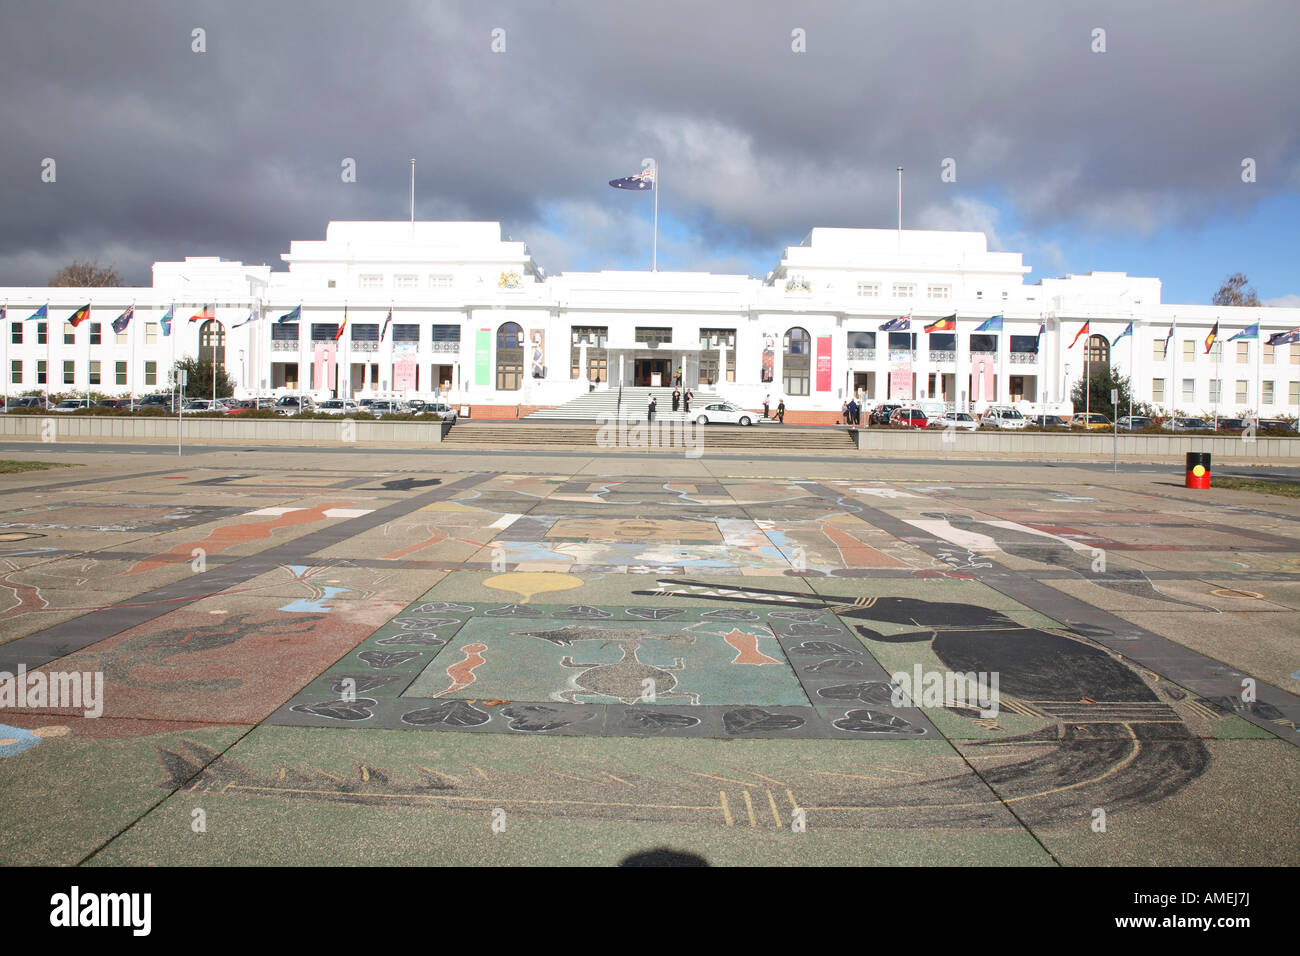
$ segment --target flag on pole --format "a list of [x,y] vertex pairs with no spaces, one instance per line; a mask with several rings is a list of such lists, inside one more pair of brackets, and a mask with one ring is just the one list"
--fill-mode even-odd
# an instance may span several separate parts
[[7,321],[7,304],[0,307],[0,322]]
[[163,337],[170,336],[172,320],[173,322],[174,304],[160,317],[159,322],[162,329]]
[[119,334],[125,331],[133,317],[134,311],[134,304],[112,322],[112,328],[114,332]]
[[1004,315],[1000,314],[990,317],[974,330],[976,333],[987,332],[1002,332]]
[[231,326],[231,329],[239,328],[254,321],[257,316],[257,312],[256,308],[253,308],[246,319]]
[[1069,348],[1072,349],[1080,337],[1089,333],[1090,325],[1089,321],[1084,323],[1084,324],[1077,333]]
[[1206,338],[1204,352],[1208,354],[1217,338],[1219,333],[1219,323],[1216,319],[1216,322]]
[[657,167],[652,167],[633,175],[609,181],[609,185],[615,188],[628,190],[641,191],[654,188],[655,182]]
[[381,335],[380,342],[384,341],[388,328],[392,321],[392,308],[390,307],[382,330],[381,331]]
[[1133,324],[1131,321],[1126,327],[1111,343],[1112,348],[1116,346],[1120,340],[1127,336],[1133,335]]
[[1239,339],[1258,339],[1260,330],[1258,321],[1254,325],[1248,326],[1236,334],[1230,337],[1227,341],[1233,341]]
[[189,318],[190,323],[201,320],[215,320],[215,315],[214,306],[208,305],[204,305],[200,312],[196,313]]
[[879,331],[894,332],[900,332],[910,330],[911,313],[883,323],[879,327]]
[[347,324],[347,309],[345,305],[345,310],[342,323],[339,325],[334,338],[337,341],[342,338]]
[[41,320],[46,320],[48,315],[48,303],[42,306],[31,315],[27,317],[24,321]]
[[1046,329],[1045,322],[1040,322],[1040,327],[1035,338],[1040,339],[1045,333]]
[[276,324],[290,322],[298,322],[301,317],[301,304],[289,312],[278,317]]
[[956,312],[952,315],[938,319],[932,323],[924,327],[925,333],[955,331],[956,327]]
[[74,328],[89,318],[91,305],[87,304],[74,312],[68,321]]
[[1267,341],[1267,345],[1274,346],[1285,345],[1300,342],[1300,327],[1288,331],[1275,333],[1270,336]]
[[1164,353],[1167,358],[1168,356],[1168,352],[1169,344],[1174,335],[1176,327],[1176,322],[1173,322],[1169,328],[1164,344]]

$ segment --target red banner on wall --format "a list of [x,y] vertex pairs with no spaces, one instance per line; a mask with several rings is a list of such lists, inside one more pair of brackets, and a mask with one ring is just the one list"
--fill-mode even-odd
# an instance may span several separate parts
[[832,386],[831,380],[832,364],[831,354],[832,350],[832,336],[818,336],[817,343],[816,366],[816,390],[820,392],[827,392],[831,390]]

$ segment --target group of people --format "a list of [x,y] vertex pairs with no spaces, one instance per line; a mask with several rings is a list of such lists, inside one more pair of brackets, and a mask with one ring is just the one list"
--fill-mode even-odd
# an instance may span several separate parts
[[[672,411],[677,412],[680,408],[685,413],[689,413],[691,400],[694,396],[692,391],[689,387],[683,392],[676,387],[672,393]],[[652,394],[648,402],[647,421],[653,424],[657,409],[657,398]],[[678,375],[680,376],[680,369]]]
[[863,410],[854,397],[850,399],[842,405],[842,422],[846,425],[861,425],[862,413]]
[[[776,421],[783,424],[785,412],[785,404],[782,398],[778,403],[776,411]],[[770,394],[764,396],[763,405],[763,417],[768,419],[772,418],[770,407]]]

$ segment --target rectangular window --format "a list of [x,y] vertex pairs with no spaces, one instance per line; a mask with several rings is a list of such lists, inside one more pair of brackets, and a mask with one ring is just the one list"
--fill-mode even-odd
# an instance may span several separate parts
[[88,383],[91,385],[101,385],[101,362],[93,360],[89,362],[89,374]]
[[119,333],[115,333],[115,344],[120,346],[129,344],[128,341],[128,332],[125,330]]
[[22,364],[22,360],[11,360],[11,384],[22,384],[23,379]]
[[431,342],[459,342],[461,338],[461,327],[458,325],[443,325],[440,324],[431,326]]
[[327,288],[331,289],[336,288],[336,279],[328,279],[327,282]]
[[571,327],[571,343],[575,348],[583,343],[602,349],[607,348],[608,327]]
[[927,288],[927,297],[930,299],[948,299],[950,296],[950,286],[944,285],[929,285]]
[[1153,349],[1152,353],[1153,361],[1160,362],[1164,361],[1167,357],[1164,339],[1158,339],[1153,342]]
[[1208,354],[1208,357],[1211,362],[1218,363],[1222,362],[1223,344],[1222,339],[1216,339],[1212,344]]
[[115,364],[115,385],[124,386],[127,384],[127,363],[123,361],[117,361]]
[[730,349],[734,349],[735,345],[736,329],[713,329],[701,328],[699,334],[699,343],[702,348],[716,349],[724,345]]
[[146,386],[153,386],[157,384],[157,361],[146,361],[144,364],[144,378]]
[[37,344],[42,345],[47,344],[47,322],[37,322]]
[[69,322],[64,322],[63,329],[63,334],[64,344],[75,344],[75,327]]
[[1289,356],[1290,364],[1295,365],[1300,365],[1300,343],[1289,344]]
[[1187,403],[1195,402],[1195,379],[1189,378],[1184,378],[1182,386],[1182,402]]
[[1162,378],[1156,378],[1152,380],[1152,398],[1154,402],[1160,403],[1164,403],[1165,380]]
[[983,296],[982,290],[976,290],[975,296],[977,300],[982,300]]
[[402,289],[413,289],[418,287],[418,276],[411,274],[399,274],[394,277],[395,288]]
[[93,322],[90,325],[90,345],[98,345],[102,344],[102,324]]
[[298,342],[300,333],[298,323],[282,323],[276,322],[271,325],[271,335],[272,341],[289,342]]
[[23,326],[21,322],[12,322],[11,343],[19,345],[23,343]]
[[1008,300],[1010,294],[1006,291],[1001,292],[1001,297],[1004,302]]
[[874,332],[860,331],[849,331],[847,334],[847,347],[850,349],[875,349],[876,336]]
[[1209,402],[1216,405],[1221,402],[1221,380],[1213,379],[1209,383]]
[[378,342],[380,333],[380,328],[378,324],[361,324],[351,326],[351,341],[356,342]]
[[420,337],[419,332],[421,327],[417,324],[394,324],[392,328],[393,338],[393,342],[420,342]]
[[145,344],[148,345],[157,343],[159,335],[159,324],[155,322],[145,323]]
[[1244,364],[1249,362],[1249,342],[1242,341],[1237,343],[1237,349],[1236,360],[1238,364]]
[[636,327],[635,332],[635,342],[650,345],[672,343],[672,328],[646,327]]
[[452,287],[453,279],[452,275],[429,275],[428,280],[429,288],[436,289],[447,289]]
[[1269,380],[1262,382],[1262,400],[1261,404],[1266,405],[1270,405],[1274,404],[1275,385],[1274,381]]
[[915,292],[915,286],[911,283],[894,283],[892,287],[892,294],[894,298],[912,298]]
[[872,282],[859,282],[857,285],[857,295],[861,297],[879,297],[879,284]]
[[1248,383],[1244,380],[1236,380],[1236,401],[1239,403],[1246,403],[1248,400]]
[[310,334],[312,342],[326,342],[333,341],[338,330],[338,325],[335,323],[314,323],[311,324]]
[[37,384],[42,385],[47,384],[47,366],[45,360],[37,360]]
[[1262,362],[1266,364],[1271,364],[1275,362],[1275,346],[1266,344],[1263,344]]
[[1183,345],[1183,361],[1191,363],[1195,361],[1196,353],[1196,344],[1195,340],[1184,340]]
[[1288,391],[1289,393],[1289,402],[1292,406],[1300,404],[1300,382],[1290,382]]
[[75,384],[75,370],[74,361],[66,359],[63,363],[63,384],[67,385],[71,385]]
[[358,288],[369,289],[383,288],[383,276],[379,274],[368,274],[358,276]]

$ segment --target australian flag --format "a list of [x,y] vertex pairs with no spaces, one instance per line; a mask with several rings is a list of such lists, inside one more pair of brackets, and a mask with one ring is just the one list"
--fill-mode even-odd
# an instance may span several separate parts
[[900,332],[910,330],[910,324],[911,314],[910,314],[885,322],[879,326],[879,331],[892,332]]
[[134,306],[131,306],[112,322],[112,328],[114,332],[119,334],[125,331],[133,317],[134,311]]
[[631,190],[646,190],[654,188],[657,169],[653,167],[630,176],[609,181],[609,185],[615,188]]
[[1300,327],[1288,331],[1275,333],[1269,336],[1267,344],[1271,346],[1285,345],[1300,342]]

